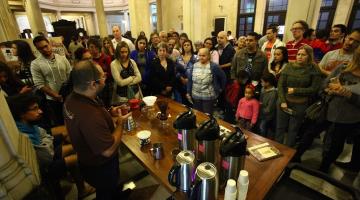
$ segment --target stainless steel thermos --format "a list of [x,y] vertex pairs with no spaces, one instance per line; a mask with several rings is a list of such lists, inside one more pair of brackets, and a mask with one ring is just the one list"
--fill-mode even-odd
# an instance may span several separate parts
[[196,153],[196,155],[198,163],[206,162],[210,162],[217,166],[218,162],[219,143],[220,133],[220,128],[215,118],[211,115],[210,114],[210,119],[207,121],[203,122],[200,126],[195,132],[196,137],[198,145]]
[[224,187],[228,179],[232,179],[237,180],[240,170],[244,169],[246,155],[248,155],[247,148],[247,142],[245,138],[245,134],[241,130],[240,128],[236,127],[236,131],[227,137],[222,140],[220,147],[221,162],[220,183],[220,187]]
[[191,200],[217,200],[218,192],[218,175],[216,167],[212,163],[208,162],[204,162],[199,165],[196,169],[196,175],[194,188],[192,189],[190,197]]
[[191,108],[188,107],[188,110],[178,116],[177,117],[173,124],[173,127],[178,130],[178,134],[179,148],[182,150],[186,150],[195,151],[196,145],[196,143],[194,131],[196,128],[196,116],[193,112]]
[[195,167],[194,163],[195,159],[195,156],[192,151],[181,151],[176,157],[176,162],[173,166],[169,172],[168,176],[168,180],[171,185],[175,187],[179,190],[183,192],[190,192],[192,184],[192,175],[194,171]]

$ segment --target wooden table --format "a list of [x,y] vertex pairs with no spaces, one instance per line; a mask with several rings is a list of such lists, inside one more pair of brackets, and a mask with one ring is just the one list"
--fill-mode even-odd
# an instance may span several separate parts
[[[183,105],[169,99],[165,99],[169,102],[169,108],[168,110],[171,116],[167,121],[169,125],[166,127],[162,126],[158,119],[149,120],[144,112],[137,111],[133,112],[133,117],[137,123],[138,127],[134,131],[123,134],[122,139],[124,144],[140,162],[154,178],[158,181],[171,193],[175,192],[176,187],[172,187],[167,181],[168,173],[174,162],[171,155],[172,149],[178,147],[177,132],[172,126],[173,122],[178,114],[187,110]],[[295,150],[271,140],[265,138],[245,130],[244,132],[248,137],[248,146],[251,146],[267,142],[273,145],[280,150],[283,155],[278,158],[262,162],[257,161],[254,157],[250,156],[247,157],[245,163],[245,168],[249,173],[249,186],[247,198],[248,200],[263,199],[272,186],[279,177],[294,154]],[[161,142],[163,145],[165,157],[160,160],[154,160],[149,151],[151,144],[141,148],[135,132],[146,129],[151,131],[151,143]],[[209,118],[204,114],[195,110],[197,118],[197,124],[207,120]],[[231,125],[221,120],[217,120],[219,124],[233,131],[234,130]]]

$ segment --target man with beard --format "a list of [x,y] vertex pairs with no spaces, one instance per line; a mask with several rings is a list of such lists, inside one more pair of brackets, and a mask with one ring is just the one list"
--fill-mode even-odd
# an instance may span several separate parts
[[341,48],[326,53],[319,64],[320,70],[327,76],[340,65],[349,63],[353,57],[353,54],[355,50],[360,44],[360,29],[355,29],[351,31],[351,33],[346,36],[343,44]]
[[[74,68],[72,73],[73,91],[67,99],[64,105],[64,115],[67,129],[75,150],[78,155],[78,161],[81,172],[87,182],[91,185],[96,188],[96,199],[100,200],[123,199],[124,197],[118,185],[119,179],[119,162],[118,147],[121,141],[122,129],[122,121],[126,119],[130,114],[123,116],[119,115],[119,107],[106,110],[101,101],[97,97],[104,87],[106,77],[101,67],[96,65],[90,61],[80,61]],[[116,125],[115,127],[112,118],[116,116]]]
[[81,177],[77,167],[77,156],[73,149],[72,145],[69,142],[67,134],[57,135],[52,136],[47,134],[45,130],[37,125],[42,116],[42,111],[39,107],[37,97],[30,93],[23,94],[12,96],[7,99],[8,104],[15,121],[16,125],[20,132],[27,135],[31,141],[36,153],[42,178],[42,184],[48,187],[50,185],[56,194],[57,199],[64,199],[59,182],[61,178],[65,175],[67,170],[70,172],[75,181],[78,190],[79,198],[84,197],[94,192],[94,189],[84,183],[83,178]]

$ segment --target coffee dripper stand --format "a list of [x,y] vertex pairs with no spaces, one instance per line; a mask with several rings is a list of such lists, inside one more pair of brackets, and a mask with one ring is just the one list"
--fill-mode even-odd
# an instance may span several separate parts
[[156,101],[156,103],[160,111],[157,115],[157,117],[160,121],[162,123],[160,123],[162,127],[166,127],[168,124],[167,119],[169,118],[168,114],[170,114],[166,111],[168,111],[168,102],[164,100],[158,100],[160,101]]

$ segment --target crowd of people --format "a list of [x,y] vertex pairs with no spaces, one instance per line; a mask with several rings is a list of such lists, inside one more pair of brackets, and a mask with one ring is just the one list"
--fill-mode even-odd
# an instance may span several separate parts
[[[13,103],[29,95],[37,95],[41,101],[28,103],[22,112],[16,112],[16,104],[10,107],[20,130],[27,126],[35,130],[26,133],[33,137],[33,145],[39,145],[40,130],[31,123],[24,122],[22,116],[29,111],[40,113],[45,116],[39,125],[46,129],[54,126],[64,124],[64,117],[84,180],[97,189],[97,199],[109,199],[116,187],[118,171],[117,148],[120,142],[121,126],[112,124],[111,116],[118,116],[118,122],[127,117],[119,115],[113,110],[130,99],[140,99],[144,96],[153,95],[161,95],[209,114],[214,114],[231,123],[297,149],[293,162],[301,162],[301,156],[311,145],[314,138],[325,130],[323,157],[319,169],[324,172],[328,171],[332,163],[353,171],[360,171],[360,160],[355,158],[360,154],[360,29],[348,30],[345,25],[339,24],[332,26],[328,37],[323,30],[311,30],[305,21],[300,20],[293,23],[291,29],[293,39],[284,43],[278,36],[278,27],[275,23],[267,27],[264,37],[252,31],[236,40],[229,32],[222,31],[201,41],[195,41],[195,47],[186,33],[179,33],[174,30],[151,33],[149,40],[142,31],[135,41],[123,37],[119,26],[112,26],[113,35],[102,39],[90,38],[85,45],[75,36],[69,46],[69,58],[53,53],[49,39],[43,36],[36,36],[32,42],[40,54],[39,58],[34,56],[28,43],[18,40],[12,42],[13,54],[18,57],[19,67],[11,68],[4,63],[0,63],[0,84],[2,89],[9,97],[9,103]],[[325,120],[308,119],[307,113],[312,105],[322,99],[327,99]],[[335,162],[347,140],[353,143],[352,161],[348,163]]]

